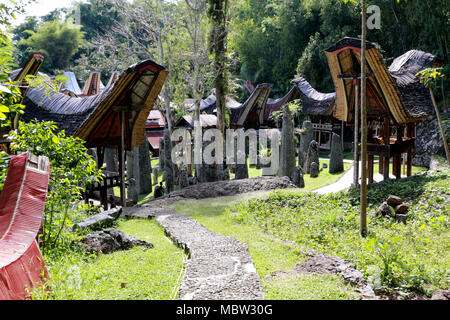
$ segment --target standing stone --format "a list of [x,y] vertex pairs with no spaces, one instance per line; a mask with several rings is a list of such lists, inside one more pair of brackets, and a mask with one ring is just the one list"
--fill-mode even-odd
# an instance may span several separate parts
[[159,173],[157,168],[154,168],[153,171],[153,185],[157,185],[159,182],[158,183]]
[[292,117],[288,105],[285,105],[283,111],[283,118],[282,133],[281,144],[280,161],[280,165],[279,176],[281,177],[285,176],[292,177],[296,163],[295,155],[294,138],[294,133]]
[[[200,182],[204,183],[207,182],[215,182],[219,181],[220,175],[220,164],[212,163],[214,164],[206,164],[204,158],[202,160],[202,164],[200,167],[200,173],[199,178]],[[211,143],[216,143],[213,141],[204,141],[202,145],[203,149],[201,150],[205,150]],[[215,155],[215,150],[212,154],[213,158]]]
[[161,170],[161,172],[164,172],[165,153],[164,150],[164,138],[160,138],[159,149],[159,170]]
[[139,163],[137,154],[139,149],[136,147],[126,153],[126,161],[127,177],[129,181],[127,191],[128,199],[134,201],[132,195],[136,194],[139,195]]
[[148,194],[152,192],[152,185],[150,152],[149,145],[146,137],[143,144],[137,148],[137,154],[134,155],[138,157],[138,164],[139,186],[139,194]]
[[[106,171],[117,173],[119,172],[118,165],[118,154],[117,149],[107,148],[105,148],[105,153]],[[113,195],[114,195],[114,191],[113,188],[109,188],[108,191],[108,196]]]
[[292,181],[296,186],[300,188],[304,188],[305,186],[305,184],[303,174],[303,170],[301,166],[296,166],[293,174]]
[[329,173],[336,173],[344,171],[343,153],[341,140],[340,136],[334,133],[333,132],[332,139],[331,147],[330,160]]
[[311,165],[313,162],[319,165],[319,160],[318,145],[316,141],[314,140],[312,140],[309,146],[309,151],[308,149],[307,157],[306,161],[305,168],[306,173],[310,174],[311,172]]
[[171,157],[172,150],[171,137],[170,133],[168,129],[165,129],[164,132],[164,177],[166,188],[166,194],[168,194],[174,191],[174,175],[173,163]]
[[189,182],[187,173],[185,169],[181,169],[179,175],[179,188],[180,190],[185,188],[189,186]]
[[222,163],[220,167],[220,181],[226,181],[230,180],[230,175],[228,167],[226,164],[227,163]]
[[[247,156],[245,153],[245,164],[238,164],[236,161],[235,170],[235,180],[246,179],[249,177],[248,172],[247,160]],[[236,154],[236,159],[239,159],[238,152],[242,152],[241,151],[237,151]]]
[[134,178],[132,178],[128,180],[128,184],[127,195],[128,200],[134,201],[132,202],[135,204],[139,203],[138,202],[138,198],[139,196],[137,188],[136,181]]
[[315,178],[318,177],[319,173],[319,166],[316,162],[312,162],[310,168],[310,174],[311,178]]
[[314,135],[313,126],[311,122],[306,120],[303,124],[302,129],[303,133],[302,133],[300,142],[299,159],[299,165],[302,165],[303,168],[306,169],[306,164],[307,156],[310,144],[314,139]]

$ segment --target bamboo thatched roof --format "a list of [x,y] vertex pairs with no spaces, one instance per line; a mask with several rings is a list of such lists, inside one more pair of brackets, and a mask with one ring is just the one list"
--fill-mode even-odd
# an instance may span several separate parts
[[[297,87],[294,85],[286,95],[281,98],[277,99],[268,98],[264,113],[264,122],[266,123],[270,120],[272,113],[278,111],[287,103],[291,102],[291,101],[299,98],[299,93]],[[246,80],[244,86],[250,94],[254,91],[256,87],[250,80]]]
[[83,88],[82,93],[85,96],[95,95],[100,93],[104,87],[104,86],[101,82],[101,72],[99,71],[91,71],[87,80]]
[[299,99],[301,100],[302,104],[302,113],[308,115],[319,115],[328,116],[332,114],[335,103],[336,97],[336,93],[323,93],[319,92],[312,87],[303,77],[299,77],[298,79],[292,80],[298,90]]
[[145,125],[149,114],[160,92],[168,73],[164,68],[149,60],[145,60],[132,66],[123,72],[113,86],[106,88],[103,92],[91,96],[75,98],[59,93],[46,95],[41,88],[30,88],[24,99],[26,107],[25,112],[22,116],[22,120],[29,121],[36,119],[42,121],[55,121],[59,130],[65,130],[67,135],[75,136],[86,141],[87,147],[108,146],[118,146],[120,142],[120,111],[124,111],[126,123],[125,142],[127,149],[141,145],[144,141]]
[[231,110],[230,120],[231,124],[237,126],[245,126],[250,124],[260,125],[265,122],[265,112],[267,101],[273,85],[269,84],[259,84],[255,89],[250,96],[244,103],[240,105],[236,104],[227,106]]
[[[396,123],[401,125],[419,121],[431,115],[431,101],[429,93],[423,88],[415,74],[419,71],[434,65],[439,61],[435,56],[416,50],[411,51],[396,59],[389,70],[385,66],[382,56],[374,44],[367,42],[366,60],[368,69],[367,88],[367,111],[369,119],[379,119],[388,116]],[[325,51],[336,90],[336,107],[333,114],[338,120],[352,122],[354,116],[355,86],[350,76],[360,75],[361,47],[361,40],[354,38],[343,38]]]
[[[205,114],[201,114],[200,117],[200,124],[202,128],[212,128],[217,126],[217,118],[215,115]],[[184,116],[180,118],[180,120],[176,123],[175,127],[179,128],[183,127],[193,129],[195,125],[195,117],[193,116],[187,115],[189,116]]]

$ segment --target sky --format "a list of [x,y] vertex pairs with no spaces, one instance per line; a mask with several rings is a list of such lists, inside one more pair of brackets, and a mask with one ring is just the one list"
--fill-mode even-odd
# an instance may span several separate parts
[[18,15],[16,21],[12,24],[17,25],[23,22],[26,16],[42,16],[52,11],[57,8],[65,8],[69,7],[73,4],[79,2],[88,2],[85,0],[80,1],[68,0],[37,0],[30,5],[26,9],[25,7],[26,13],[23,15]]

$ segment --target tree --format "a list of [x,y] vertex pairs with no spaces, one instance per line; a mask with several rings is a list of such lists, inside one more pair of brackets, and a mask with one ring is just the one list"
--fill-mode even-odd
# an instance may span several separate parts
[[19,42],[19,44],[27,47],[26,52],[29,54],[33,52],[39,52],[45,55],[46,59],[41,69],[41,71],[53,74],[68,67],[72,58],[78,51],[83,44],[84,34],[77,25],[56,21],[47,22],[40,25],[36,32],[30,31],[30,37]]
[[208,0],[208,15],[211,21],[210,48],[211,52],[214,56],[214,61],[213,66],[215,79],[214,77],[218,128],[223,134],[225,130],[225,114],[226,110],[225,105],[226,100],[225,99],[228,89],[227,58],[227,42],[228,29],[227,25],[228,9],[228,0]]

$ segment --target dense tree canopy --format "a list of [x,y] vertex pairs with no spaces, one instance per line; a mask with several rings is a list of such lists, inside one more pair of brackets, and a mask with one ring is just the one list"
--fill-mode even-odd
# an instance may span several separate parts
[[[17,44],[17,57],[20,65],[31,50],[45,50],[48,59],[44,71],[53,72],[59,69],[69,68],[75,71],[80,78],[85,78],[89,69],[100,68],[108,78],[110,72],[142,59],[150,58],[165,65],[171,72],[166,93],[167,99],[179,101],[209,94],[213,86],[211,74],[213,55],[208,57],[209,48],[206,40],[211,21],[206,20],[207,0],[183,0],[173,1],[159,0],[126,2],[115,0],[91,0],[62,11],[54,11],[44,17],[31,17],[14,29],[14,40]],[[249,80],[258,83],[266,82],[274,84],[272,96],[281,96],[289,90],[291,80],[300,75],[306,78],[313,86],[322,91],[334,91],[324,50],[343,36],[359,37],[361,28],[360,1],[332,0],[232,0],[230,4],[227,27],[228,39],[228,58],[231,84]],[[449,19],[450,12],[447,0],[368,0],[368,5],[378,5],[381,10],[381,30],[368,30],[367,39],[377,44],[388,64],[396,57],[411,49],[420,49],[435,54],[448,61]],[[79,11],[81,19],[81,30],[70,28],[61,21]],[[450,70],[448,64],[443,71],[448,74]],[[83,45],[82,38],[83,32],[87,41]],[[241,90],[240,99],[246,98]]]

